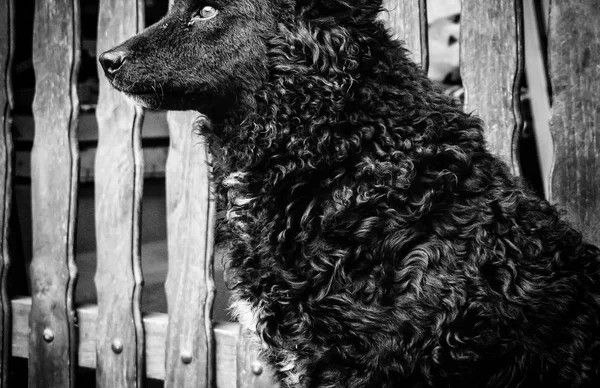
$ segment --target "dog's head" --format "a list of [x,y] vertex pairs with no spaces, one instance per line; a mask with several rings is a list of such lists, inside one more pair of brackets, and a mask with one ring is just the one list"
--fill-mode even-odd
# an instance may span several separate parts
[[277,35],[281,25],[292,26],[297,23],[308,23],[314,20],[331,20],[338,24],[349,23],[362,23],[374,19],[381,5],[382,0],[176,0],[167,15],[157,23],[116,47],[100,55],[99,61],[106,76],[114,87],[144,106],[155,109],[198,110],[205,112],[223,112],[257,90],[268,76],[268,40]]

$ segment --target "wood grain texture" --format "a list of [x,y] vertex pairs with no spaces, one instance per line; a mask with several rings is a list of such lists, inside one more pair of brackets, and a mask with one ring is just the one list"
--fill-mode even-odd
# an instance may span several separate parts
[[29,388],[66,388],[75,386],[76,349],[75,312],[73,304],[76,269],[74,258],[74,239],[77,191],[78,148],[76,131],[79,104],[76,84],[80,54],[79,2],[75,0],[37,0],[35,4],[33,40],[33,63],[36,76],[36,92],[32,108],[35,121],[35,135],[32,153],[32,194],[33,256],[30,268],[32,287],[32,306],[30,314],[29,357]]
[[596,244],[600,244],[600,40],[600,2],[595,0],[551,1],[549,41],[550,76],[553,96],[551,128],[554,144],[554,158],[550,199],[566,210],[568,218],[583,232],[584,238]]
[[14,49],[14,9],[12,0],[0,1],[0,144],[0,388],[7,388],[8,364],[10,353],[10,340],[11,308],[7,285],[7,276],[10,264],[10,259],[8,245],[8,228],[10,215],[12,190],[12,162],[13,152],[11,128],[12,90],[10,74]]
[[426,0],[384,0],[384,10],[381,14],[381,19],[385,21],[388,27],[394,32],[394,36],[399,39],[405,41],[407,49],[412,53],[412,58],[415,62],[420,63],[423,69],[427,70],[428,66],[428,39],[427,16],[427,4]]
[[[98,144],[95,163],[95,203],[97,254],[97,270],[95,278],[98,300],[98,319],[96,327],[96,383],[98,387],[140,387],[144,376],[144,330],[140,307],[142,287],[142,278],[139,239],[144,164],[141,146],[141,134],[143,111],[111,87],[98,63],[98,72],[100,76],[100,87],[98,105],[96,111],[98,123]],[[116,46],[142,29],[144,4],[143,0],[101,0],[99,11],[97,53],[101,53]]]
[[[216,373],[217,388],[231,388],[236,386],[236,347],[239,331],[239,324],[230,322],[216,322],[214,328],[217,367]],[[165,356],[168,319],[167,314],[152,313],[144,316],[143,319],[145,330],[144,334],[146,347],[145,355],[145,369],[149,378],[163,380],[165,376]],[[96,332],[98,312],[97,306],[88,305],[77,308],[79,331],[79,337],[78,356],[79,366],[90,368],[96,368]],[[31,307],[31,298],[20,298],[12,300],[12,355],[16,357],[27,358],[29,354],[28,347],[28,318]]]
[[522,15],[522,4],[520,0],[463,0],[462,5],[460,51],[461,49],[461,74],[466,91],[465,109],[480,116],[486,124],[486,139],[490,150],[509,165],[513,173],[520,174],[520,168],[517,158],[517,141],[522,125],[519,92],[523,70]]
[[[168,137],[168,129],[166,121],[166,112],[162,111],[147,111],[144,115],[144,120],[142,134],[143,139],[164,139]],[[81,111],[79,117],[78,139],[80,142],[93,143],[98,140],[98,134],[97,119],[95,113]],[[33,141],[33,121],[32,117],[23,113],[13,115],[13,135],[16,140],[26,142]]]
[[[168,146],[148,147],[143,146],[142,151],[144,163],[144,169],[143,174],[145,179],[150,178],[165,178],[166,163],[168,152]],[[87,148],[80,150],[80,158],[79,181],[81,183],[93,182],[95,177],[96,148],[85,147]],[[14,167],[13,169],[15,178],[30,178],[31,174],[31,155],[30,151],[18,149],[19,143],[16,144]]]
[[255,334],[248,330],[240,327],[240,332],[237,349],[238,353],[237,362],[237,388],[274,388],[278,387],[273,377],[273,372],[263,360],[259,357],[261,346],[258,338]]
[[214,387],[214,339],[212,325],[212,308],[215,291],[215,285],[213,277],[213,236],[215,212],[215,200],[211,189],[208,151],[201,138],[192,129],[197,113],[187,112],[169,112],[168,119],[171,134],[166,176],[167,218],[169,268],[165,286],[169,313],[169,326],[167,340],[167,346],[165,387]]

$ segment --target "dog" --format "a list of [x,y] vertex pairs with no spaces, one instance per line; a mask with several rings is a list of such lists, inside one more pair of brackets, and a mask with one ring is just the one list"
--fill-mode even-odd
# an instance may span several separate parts
[[230,233],[231,256],[226,272],[233,293],[233,309],[240,322],[260,336],[264,354],[282,387],[347,388],[430,387],[600,387],[600,249],[586,242],[552,205],[535,194],[485,147],[482,120],[465,112],[450,98],[439,92],[376,16],[382,11],[382,0],[179,0],[162,20],[98,58],[113,87],[151,109],[198,110],[211,120],[200,129],[214,158],[214,182],[226,204],[225,226]]

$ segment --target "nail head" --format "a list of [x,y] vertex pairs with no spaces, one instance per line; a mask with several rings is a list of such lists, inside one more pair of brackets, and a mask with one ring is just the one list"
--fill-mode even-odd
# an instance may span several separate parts
[[261,375],[263,372],[263,367],[259,361],[254,361],[251,365],[251,369],[253,374],[257,376]]
[[45,328],[43,332],[43,337],[45,341],[49,343],[53,341],[54,339],[54,335],[53,331],[49,328]]
[[189,353],[183,353],[181,356],[181,361],[185,364],[190,364],[192,361],[192,355]]
[[120,354],[122,352],[123,348],[123,344],[119,339],[115,339],[112,344],[112,349],[116,354]]

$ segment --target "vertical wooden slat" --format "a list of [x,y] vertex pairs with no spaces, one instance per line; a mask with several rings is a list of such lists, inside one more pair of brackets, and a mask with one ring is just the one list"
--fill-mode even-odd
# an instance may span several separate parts
[[10,263],[8,244],[8,236],[9,214],[11,206],[12,184],[11,164],[13,152],[11,130],[12,88],[10,76],[14,44],[14,9],[12,0],[0,1],[0,126],[1,130],[0,135],[0,238],[0,329],[0,388],[6,388],[8,372],[7,366],[11,348],[11,306],[7,286],[7,275]]
[[[144,374],[144,331],[141,313],[142,274],[139,242],[140,236],[140,215],[143,181],[143,158],[140,138],[144,111],[111,87],[104,76],[100,76],[100,93],[96,112],[98,123],[99,137],[95,165],[95,203],[97,250],[97,270],[95,278],[98,298],[98,309],[96,359],[96,387],[140,387]],[[100,0],[97,49],[98,55],[134,35],[143,28],[144,0]],[[99,66],[98,74],[104,74]]]
[[582,0],[560,1],[551,1],[549,38],[550,74],[553,97],[551,127],[554,143],[554,159],[551,192],[551,200],[560,204],[567,212],[568,217],[581,230],[588,241],[600,244],[600,49],[600,3],[596,0]]
[[80,52],[79,4],[77,0],[36,0],[35,5],[33,40],[33,63],[36,75],[36,91],[33,107],[35,123],[35,137],[31,156],[33,248],[33,256],[30,269],[32,285],[32,306],[30,316],[29,355],[29,388],[63,388],[74,387],[77,345],[75,328],[74,287],[76,276],[76,267],[74,259],[74,238],[77,192],[78,150],[76,131],[79,105],[76,86]]
[[169,320],[167,343],[165,388],[187,388],[214,387],[214,337],[212,323],[212,308],[215,291],[213,275],[213,235],[215,211],[215,201],[211,188],[209,177],[209,155],[201,137],[191,131],[195,115],[190,112],[169,112],[170,145],[166,171],[169,268],[165,286],[168,304]]
[[461,74],[466,91],[466,111],[473,111],[486,122],[486,139],[490,150],[508,164],[514,173],[521,174],[517,158],[517,142],[522,123],[519,92],[523,68],[522,17],[522,0],[462,0],[461,33],[460,45],[461,55]]
[[384,0],[384,10],[381,15],[382,18],[393,32],[395,37],[405,41],[407,49],[412,53],[414,61],[421,64],[422,68],[427,70],[428,66],[428,39],[427,16],[427,0]]

